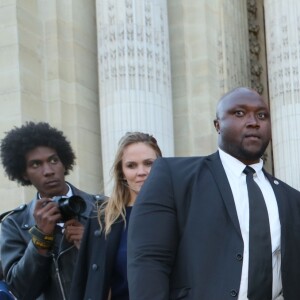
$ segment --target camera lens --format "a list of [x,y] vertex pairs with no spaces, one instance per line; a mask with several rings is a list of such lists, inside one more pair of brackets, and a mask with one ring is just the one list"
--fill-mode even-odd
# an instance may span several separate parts
[[83,213],[84,212],[86,208],[86,204],[84,200],[79,196],[74,195],[70,197],[62,196],[56,196],[51,199],[56,202],[57,202],[62,216],[62,221],[66,221],[75,217],[79,217],[81,213]]
[[75,214],[77,215],[85,211],[86,207],[86,204],[82,198],[75,196],[71,196],[73,197],[70,197],[68,202],[70,210]]

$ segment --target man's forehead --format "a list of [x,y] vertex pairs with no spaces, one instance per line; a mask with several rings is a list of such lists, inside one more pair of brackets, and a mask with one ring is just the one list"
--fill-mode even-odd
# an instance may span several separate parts
[[263,108],[267,108],[267,106],[263,98],[257,93],[253,91],[243,89],[245,90],[236,90],[236,91],[229,94],[221,99],[218,106],[225,108],[229,106],[242,106],[253,107],[257,108],[258,107]]
[[229,111],[236,108],[241,108],[258,111],[260,110],[269,111],[269,109],[262,96],[253,90],[244,88],[240,88],[233,91],[223,96],[220,100],[217,106],[216,110],[216,114],[217,118],[221,116],[224,112]]
[[27,152],[25,157],[26,157],[28,161],[29,159],[32,160],[50,158],[56,156],[57,156],[57,152],[55,149],[48,147],[43,146],[39,146]]

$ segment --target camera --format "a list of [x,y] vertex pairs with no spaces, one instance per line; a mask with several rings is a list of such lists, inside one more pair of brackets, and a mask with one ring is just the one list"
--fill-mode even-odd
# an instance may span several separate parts
[[56,196],[51,199],[55,202],[58,203],[58,207],[62,216],[62,221],[67,221],[75,217],[80,217],[80,216],[86,209],[86,204],[84,200],[79,196],[74,195],[70,197],[62,196]]

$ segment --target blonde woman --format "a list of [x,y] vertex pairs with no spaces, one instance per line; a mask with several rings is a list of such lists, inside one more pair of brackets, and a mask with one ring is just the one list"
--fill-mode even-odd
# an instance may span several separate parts
[[129,300],[128,286],[127,281],[127,231],[131,210],[135,202],[137,196],[151,169],[152,164],[157,158],[163,156],[155,138],[147,133],[135,132],[130,132],[121,138],[112,169],[114,182],[113,190],[110,198],[99,204],[97,211],[97,217],[91,217],[87,223],[85,233],[81,244],[80,251],[73,280],[70,299],[75,300],[89,299],[96,300]]

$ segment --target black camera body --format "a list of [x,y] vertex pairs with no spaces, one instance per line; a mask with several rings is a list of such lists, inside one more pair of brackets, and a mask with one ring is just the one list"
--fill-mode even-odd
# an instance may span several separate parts
[[62,216],[62,221],[64,222],[76,217],[80,217],[80,216],[86,209],[86,204],[84,200],[84,199],[79,196],[74,195],[70,197],[64,196],[56,196],[51,199],[55,202],[58,203],[58,207]]

